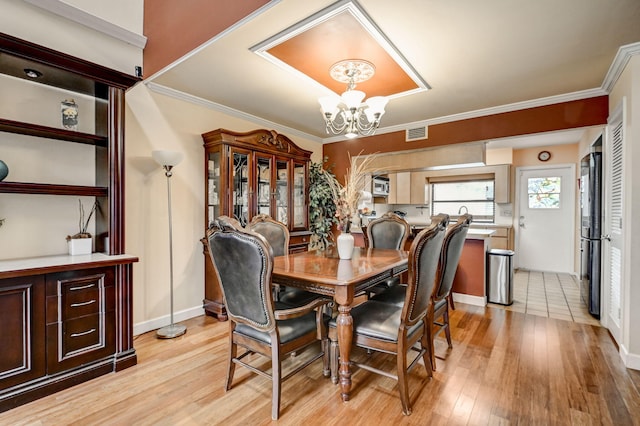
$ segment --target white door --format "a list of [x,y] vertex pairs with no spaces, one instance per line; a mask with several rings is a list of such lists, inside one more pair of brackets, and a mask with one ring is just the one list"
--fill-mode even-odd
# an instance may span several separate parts
[[522,269],[564,273],[574,273],[575,245],[575,207],[576,182],[575,165],[561,165],[541,168],[522,167],[517,169],[518,191],[518,220],[516,234],[515,266]]
[[602,322],[610,331],[615,340],[620,342],[621,332],[622,303],[623,219],[623,165],[624,133],[623,109],[621,104],[614,112],[609,119],[608,132],[605,148],[605,181],[603,185],[603,191],[605,195],[604,227],[603,231],[607,236],[603,241],[603,251],[602,298],[603,304],[602,311],[605,317]]

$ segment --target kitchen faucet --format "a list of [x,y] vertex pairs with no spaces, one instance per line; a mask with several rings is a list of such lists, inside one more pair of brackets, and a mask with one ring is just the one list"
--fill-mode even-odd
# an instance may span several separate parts
[[467,214],[468,214],[468,208],[464,205],[463,205],[459,208],[458,213],[458,215],[462,214],[462,210],[464,209],[464,213]]

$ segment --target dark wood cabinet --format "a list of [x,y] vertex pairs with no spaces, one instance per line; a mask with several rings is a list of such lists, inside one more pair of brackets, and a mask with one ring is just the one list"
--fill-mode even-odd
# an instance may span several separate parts
[[46,308],[47,364],[48,373],[64,371],[110,355],[115,353],[115,291],[114,268],[97,268],[86,270],[65,272],[46,275],[46,294],[47,304]]
[[[132,265],[138,258],[124,254],[124,92],[141,79],[0,33],[0,78],[3,85],[3,107],[0,111],[0,148],[11,136],[33,148],[20,161],[24,170],[34,170],[46,146],[49,152],[59,149],[72,153],[59,169],[61,175],[79,169],[87,171],[86,182],[75,183],[76,173],[65,177],[65,184],[47,180],[60,177],[54,173],[45,173],[29,178],[0,182],[0,195],[12,194],[9,202],[26,197],[45,212],[50,205],[51,197],[70,197],[70,205],[79,197],[92,197],[100,206],[95,216],[95,252],[84,256],[29,254],[33,256],[0,261],[0,316],[3,326],[0,336],[0,412],[98,376],[129,367],[137,362],[133,341],[132,304]],[[62,94],[82,101],[82,121],[77,128],[64,128],[59,112],[49,107],[59,108]],[[22,247],[38,247],[42,236],[34,233],[20,243]],[[39,229],[41,219],[25,219],[22,226]],[[63,240],[68,230],[56,230]],[[51,226],[59,225],[58,217],[52,217]]]
[[[290,251],[306,251],[311,233],[308,230],[308,194],[309,164],[311,152],[300,148],[289,138],[276,132],[262,129],[244,133],[232,132],[223,128],[202,134],[205,151],[205,230],[214,218],[223,215],[236,218],[243,226],[247,225],[256,214],[266,214],[287,225],[290,232]],[[203,302],[205,311],[221,320],[227,320],[223,299],[206,246],[207,242],[203,239],[205,262],[205,298]]]
[[44,309],[45,292],[43,276],[31,276],[0,280],[0,310],[3,326],[0,336],[0,395],[2,390],[44,376],[45,372],[45,354],[43,350],[45,332]]
[[[5,328],[0,335],[0,390],[0,412],[106,373],[123,369],[136,363],[136,356],[132,343],[130,307],[124,304],[130,298],[132,265],[137,259],[129,255],[112,256],[94,254],[75,264],[68,264],[69,256],[47,257],[32,260],[0,261],[0,310]],[[10,268],[10,264],[29,264],[25,269]]]

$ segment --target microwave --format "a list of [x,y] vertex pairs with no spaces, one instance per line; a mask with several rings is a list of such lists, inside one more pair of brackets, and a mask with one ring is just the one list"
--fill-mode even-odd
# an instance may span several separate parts
[[389,180],[387,177],[379,176],[374,176],[372,179],[372,196],[388,196],[389,192]]

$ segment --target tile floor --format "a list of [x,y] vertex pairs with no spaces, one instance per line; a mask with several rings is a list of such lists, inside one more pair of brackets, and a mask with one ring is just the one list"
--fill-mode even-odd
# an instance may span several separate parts
[[514,303],[509,306],[491,304],[489,305],[523,313],[595,325],[600,325],[600,322],[589,314],[580,297],[579,284],[577,278],[569,274],[562,274],[547,272],[517,270],[514,274]]

